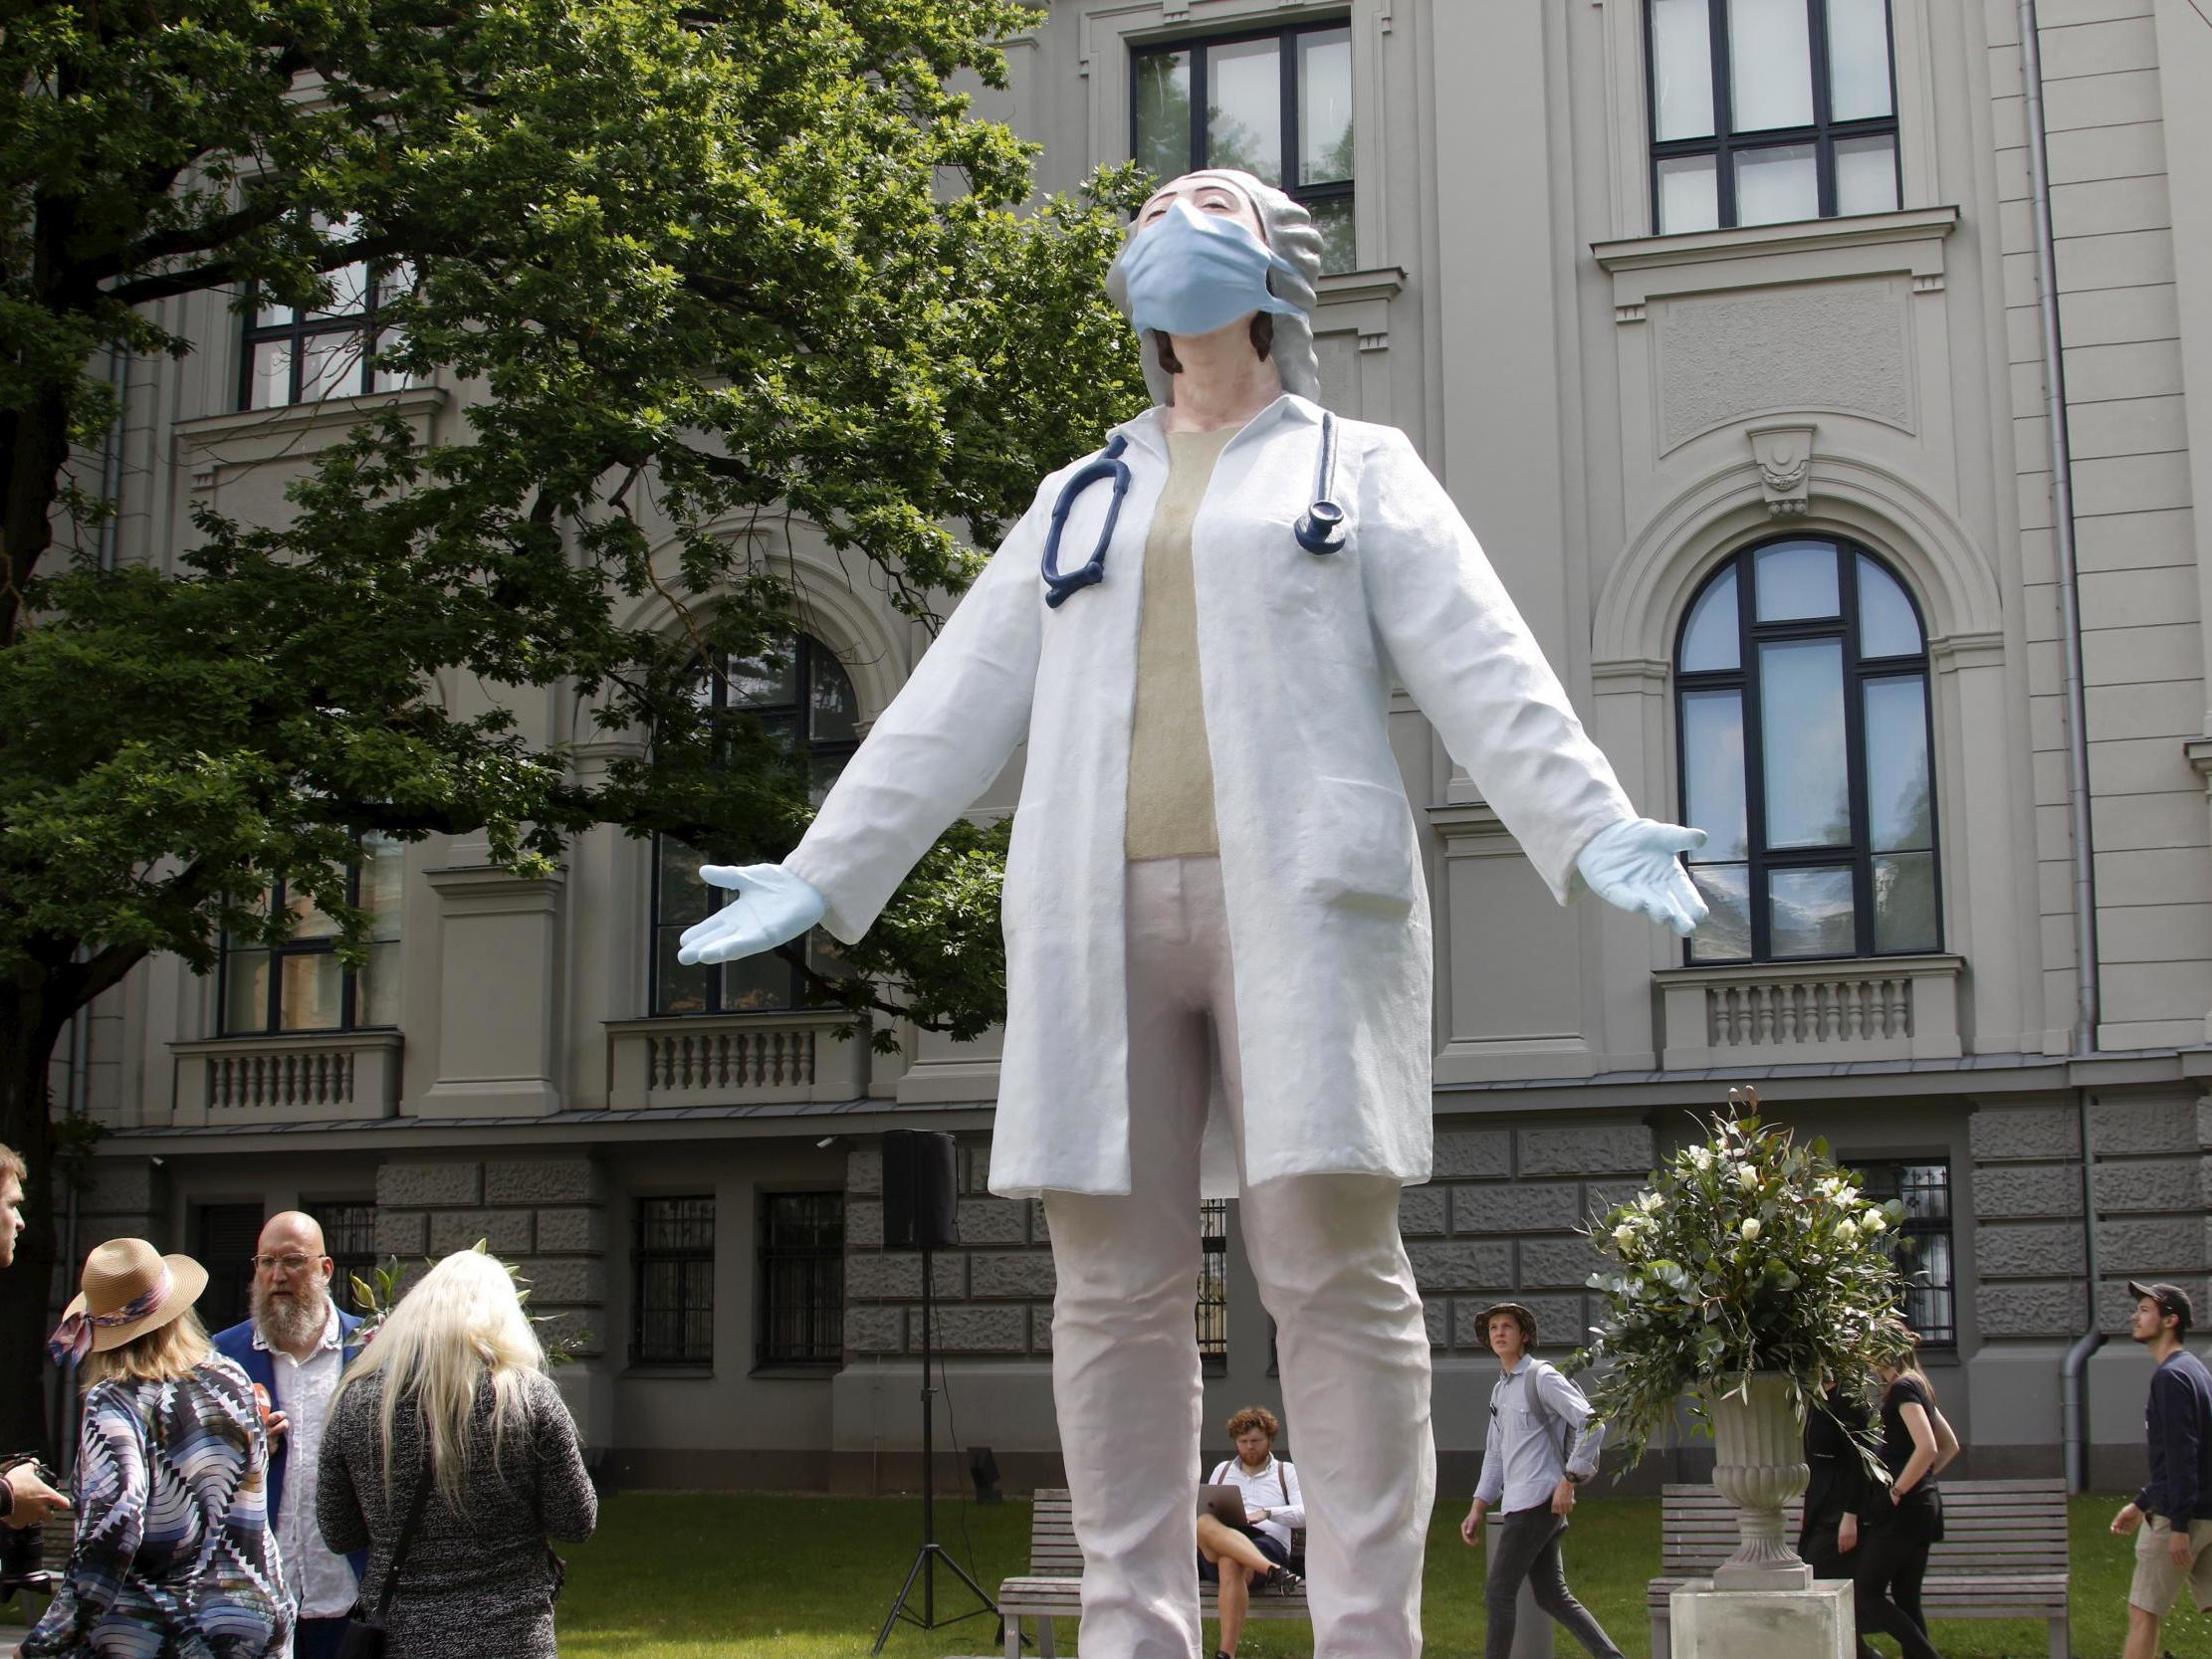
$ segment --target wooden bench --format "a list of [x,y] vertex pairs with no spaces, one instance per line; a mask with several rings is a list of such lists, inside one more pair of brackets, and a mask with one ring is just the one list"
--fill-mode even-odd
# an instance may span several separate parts
[[[1931,1619],[2037,1618],[2048,1622],[2050,1659],[2070,1659],[2067,1495],[2063,1479],[1941,1482],[1945,1538],[1932,1549],[1922,1596],[1925,1614]],[[1651,1580],[1648,1592],[1653,1659],[1669,1659],[1669,1593],[1689,1579],[1709,1576],[1738,1547],[1735,1509],[1709,1485],[1666,1485],[1662,1496],[1662,1576]],[[1787,1510],[1787,1536],[1794,1544],[1801,1524],[1801,1504],[1793,1502]]]
[[[1054,1619],[1080,1616],[1079,1584],[1084,1561],[1074,1536],[1069,1495],[1065,1489],[1038,1489],[1032,1496],[1031,1550],[1028,1575],[1003,1580],[996,1600],[1004,1621],[1006,1659],[1021,1659],[1021,1619],[1033,1619],[1039,1659],[1052,1659],[1055,1654]],[[1283,1595],[1262,1590],[1251,1595],[1249,1619],[1307,1619],[1310,1615],[1304,1586]],[[1202,1617],[1218,1617],[1215,1585],[1201,1584]],[[1195,1581],[1197,1564],[1195,1554],[1191,1568]]]

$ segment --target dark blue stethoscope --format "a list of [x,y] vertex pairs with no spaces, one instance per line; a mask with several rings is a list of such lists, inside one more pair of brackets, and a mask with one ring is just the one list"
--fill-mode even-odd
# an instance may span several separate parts
[[[1057,608],[1074,592],[1103,580],[1106,553],[1133,474],[1122,456],[1127,446],[1126,436],[1117,434],[1101,457],[1085,466],[1066,481],[1051,513],[1042,561],[1047,607]],[[1332,499],[1337,440],[1334,415],[1323,411],[1314,500],[1293,526],[1293,536],[1302,549],[1319,556],[1341,550],[1345,536],[1343,509]],[[1058,569],[1058,555],[1065,522],[1078,496],[1093,484],[1111,481],[1111,503],[1088,563],[1064,576]]]

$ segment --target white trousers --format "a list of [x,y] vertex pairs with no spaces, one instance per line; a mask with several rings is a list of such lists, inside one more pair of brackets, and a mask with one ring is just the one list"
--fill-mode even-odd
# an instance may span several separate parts
[[[1231,967],[1217,859],[1147,859],[1128,866],[1128,970],[1132,1192],[1125,1197],[1048,1192],[1044,1200],[1058,1278],[1052,1339],[1054,1386],[1076,1536],[1085,1555],[1080,1651],[1097,1659],[1200,1659],[1202,1633],[1196,1572],[1195,1485],[1201,1476],[1202,1382],[1194,1317],[1199,1274],[1200,1151],[1217,1054],[1238,1144],[1242,1120]],[[1307,1513],[1307,1580],[1317,1659],[1414,1659],[1420,1652],[1421,1567],[1435,1491],[1430,1351],[1420,1297],[1397,1223],[1400,1183],[1384,1175],[1289,1176],[1242,1192],[1239,1217],[1263,1301],[1276,1323],[1288,1449],[1299,1469]]]

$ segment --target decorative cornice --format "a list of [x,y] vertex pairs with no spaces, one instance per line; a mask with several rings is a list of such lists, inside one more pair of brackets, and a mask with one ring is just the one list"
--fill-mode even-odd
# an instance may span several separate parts
[[395,1028],[380,1027],[341,1031],[299,1031],[174,1040],[166,1045],[172,1054],[183,1059],[230,1054],[275,1054],[312,1051],[324,1052],[377,1050],[399,1050],[404,1044],[403,1032]]
[[606,1033],[619,1036],[746,1031],[780,1027],[793,1029],[830,1030],[848,1026],[867,1027],[870,1016],[840,1008],[824,1010],[780,1010],[631,1017],[600,1021]]
[[1391,266],[1362,271],[1338,273],[1321,277],[1317,286],[1319,304],[1323,307],[1367,301],[1390,301],[1402,292],[1407,274],[1402,267]]
[[1483,802],[1437,803],[1426,808],[1429,820],[1438,833],[1448,841],[1466,838],[1486,838],[1506,836],[1509,832],[1495,808]]
[[1952,206],[1684,234],[1621,239],[1591,244],[1592,255],[1604,270],[1615,272],[1822,250],[1934,240],[1948,236],[1959,222],[1960,210]]
[[2005,639],[2000,631],[1961,632],[1928,641],[1928,651],[1932,664],[1943,670],[2001,666],[2005,659]]
[[1627,690],[1663,691],[1669,681],[1670,667],[1664,660],[1647,658],[1631,658],[1591,663],[1590,674],[1595,686],[1609,690]]
[[183,444],[205,448],[227,440],[306,432],[329,427],[346,428],[366,422],[388,409],[404,416],[417,416],[440,411],[450,399],[450,391],[442,385],[432,384],[322,399],[307,402],[183,419],[174,424],[174,432]]
[[1661,986],[1785,983],[1884,977],[1957,977],[1964,972],[1965,958],[1947,952],[1918,955],[1825,958],[1800,962],[1780,962],[1692,964],[1653,971],[1652,978]]
[[460,866],[425,871],[426,880],[443,901],[447,916],[474,916],[544,914],[552,913],[565,884],[565,874],[558,872],[543,877],[520,877],[499,866]]

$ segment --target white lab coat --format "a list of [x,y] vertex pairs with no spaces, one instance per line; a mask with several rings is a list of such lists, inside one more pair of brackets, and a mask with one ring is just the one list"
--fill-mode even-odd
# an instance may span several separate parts
[[[1297,1173],[1381,1173],[1418,1183],[1432,1164],[1432,938],[1416,829],[1386,730],[1393,680],[1408,689],[1563,903],[1578,853],[1594,834],[1635,812],[1461,517],[1400,430],[1340,419],[1335,498],[1349,514],[1347,546],[1330,556],[1304,552],[1291,530],[1313,495],[1321,411],[1288,393],[1259,413],[1223,448],[1193,526],[1203,699],[1233,961],[1245,1111],[1241,1176],[1252,1185]],[[830,933],[857,939],[934,838],[989,785],[1025,736],[1028,747],[1002,894],[1009,999],[989,1186],[999,1195],[1130,1191],[1123,904],[1126,797],[1145,544],[1169,465],[1158,407],[1122,426],[1132,478],[1100,582],[1048,609],[1039,567],[1050,514],[1071,467],[1051,476],[845,769],[786,867],[823,893]],[[1062,574],[1088,560],[1112,493],[1102,482],[1080,495],[1063,532]],[[1201,1172],[1208,1195],[1234,1195],[1239,1172],[1217,1099]]]

